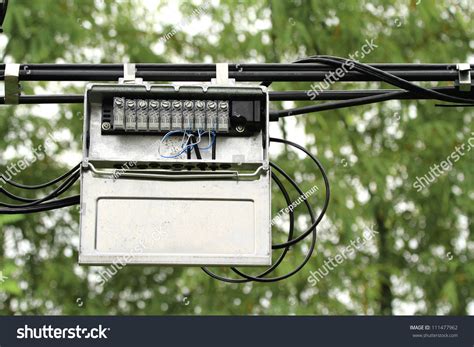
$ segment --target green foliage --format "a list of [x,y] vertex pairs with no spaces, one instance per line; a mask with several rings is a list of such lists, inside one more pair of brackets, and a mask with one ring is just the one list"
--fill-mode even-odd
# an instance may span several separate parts
[[[386,314],[409,312],[420,314],[466,314],[469,305],[473,305],[474,272],[472,226],[474,190],[473,151],[466,153],[451,170],[419,193],[413,186],[415,179],[427,173],[432,165],[446,159],[458,145],[465,144],[472,131],[472,109],[436,108],[433,102],[409,101],[386,103],[303,116],[280,124],[280,129],[289,139],[304,144],[296,128],[303,128],[307,135],[306,144],[321,160],[329,173],[333,196],[328,215],[319,229],[317,251],[308,265],[295,277],[281,283],[233,285],[216,282],[196,268],[127,266],[102,287],[98,285],[97,268],[77,266],[78,234],[78,210],[71,208],[56,213],[0,218],[0,269],[8,278],[0,287],[0,313],[125,314]],[[4,60],[25,63],[48,62],[180,62],[184,61],[281,62],[292,61],[303,55],[326,54],[345,56],[360,50],[365,41],[373,39],[378,46],[363,62],[465,62],[472,53],[474,30],[471,23],[473,10],[468,1],[403,1],[383,0],[363,1],[299,0],[279,1],[221,0],[217,7],[214,2],[193,20],[211,24],[208,30],[195,32],[186,24],[164,43],[159,40],[178,24],[160,14],[171,4],[146,4],[136,1],[16,1],[11,2],[5,25],[8,44],[0,55]],[[0,108],[0,147],[3,153],[16,153],[0,159],[0,172],[46,140],[48,134],[62,135],[32,167],[16,177],[24,183],[43,182],[59,175],[71,164],[70,156],[79,156],[82,120],[81,106],[67,106],[45,109],[24,106]],[[310,160],[300,161],[294,151],[275,144],[281,150],[274,158],[280,166],[296,177],[304,192],[316,184],[321,190],[310,200],[317,205],[322,200],[323,184]],[[373,223],[377,238],[363,247],[312,288],[307,281],[308,273],[322,267],[326,259],[339,253]],[[83,85],[71,84],[60,88],[54,83],[24,83],[24,92],[57,90],[81,93]],[[278,274],[288,271],[303,259],[306,247],[294,247]],[[272,86],[274,90],[309,89],[309,83],[279,83]],[[178,5],[183,17],[190,16],[199,5],[184,1]],[[374,88],[376,84],[343,83],[335,88]],[[273,213],[284,207],[284,199],[274,190]],[[308,222],[302,207],[297,216],[302,231]],[[275,239],[286,237],[285,231],[276,229]]]

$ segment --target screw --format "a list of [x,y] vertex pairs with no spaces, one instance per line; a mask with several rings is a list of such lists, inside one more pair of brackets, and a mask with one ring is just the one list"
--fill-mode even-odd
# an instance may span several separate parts
[[133,100],[127,100],[127,105],[129,108],[133,108],[135,105],[135,101]]
[[158,105],[157,101],[153,100],[150,101],[150,105],[153,109],[157,109],[158,107]]
[[219,103],[219,108],[223,110],[227,110],[228,109],[228,105],[227,102],[222,101],[222,102]]
[[161,108],[168,109],[169,109],[171,105],[169,101],[162,101],[161,106],[163,107]]
[[212,101],[208,102],[208,108],[212,110],[215,110],[217,106],[216,102]]
[[196,101],[196,108],[200,110],[204,109],[204,105],[205,106],[203,101]]
[[106,122],[102,123],[102,129],[105,130],[110,130],[111,128],[111,124],[109,122]]
[[243,125],[239,125],[236,127],[236,131],[240,133],[244,132],[245,131],[245,127]]
[[179,101],[174,101],[173,103],[173,107],[174,109],[178,109],[180,108],[182,103]]
[[191,108],[192,110],[193,105],[192,101],[186,101],[184,105],[186,109],[190,110]]
[[138,107],[145,108],[147,106],[147,102],[144,100],[140,100],[138,105],[140,106]]
[[123,101],[122,98],[116,98],[115,100],[115,104],[119,106],[123,105]]

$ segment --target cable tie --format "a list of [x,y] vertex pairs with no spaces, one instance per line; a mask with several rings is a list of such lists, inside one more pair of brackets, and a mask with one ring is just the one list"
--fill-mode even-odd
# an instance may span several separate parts
[[231,85],[235,84],[235,79],[229,79],[229,64],[227,63],[216,63],[216,77],[215,79],[211,79],[212,84],[219,85]]
[[471,91],[471,86],[472,88],[471,81],[472,81],[471,76],[471,69],[470,64],[466,63],[461,63],[463,64],[458,64],[457,63],[456,68],[458,71],[458,76],[459,90],[468,92]]
[[20,88],[19,79],[20,64],[6,64],[5,67],[4,79],[5,87],[5,104],[15,104],[15,105],[19,103],[19,97],[21,92]]
[[136,65],[133,63],[124,63],[123,66],[123,77],[119,79],[119,83],[125,84],[128,83],[128,84],[133,83],[143,83],[143,79],[141,78],[137,78],[136,75]]

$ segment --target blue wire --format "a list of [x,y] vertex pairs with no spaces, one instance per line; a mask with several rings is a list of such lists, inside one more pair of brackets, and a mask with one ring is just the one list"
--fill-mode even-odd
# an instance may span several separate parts
[[[216,139],[216,136],[214,131],[211,131],[211,135],[212,139],[211,143],[206,147],[200,148],[202,147],[197,147],[201,150],[205,150],[203,151],[210,149],[213,145]],[[210,132],[207,131],[202,134],[208,133]]]

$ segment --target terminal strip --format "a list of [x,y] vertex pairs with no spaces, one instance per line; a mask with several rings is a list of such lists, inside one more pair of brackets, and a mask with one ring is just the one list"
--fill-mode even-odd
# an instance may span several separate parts
[[113,97],[112,119],[113,118],[112,130],[124,130],[127,132],[150,132],[178,130],[199,131],[213,131],[221,133],[228,133],[230,121],[229,101],[217,100],[162,100],[130,99],[122,97]]

